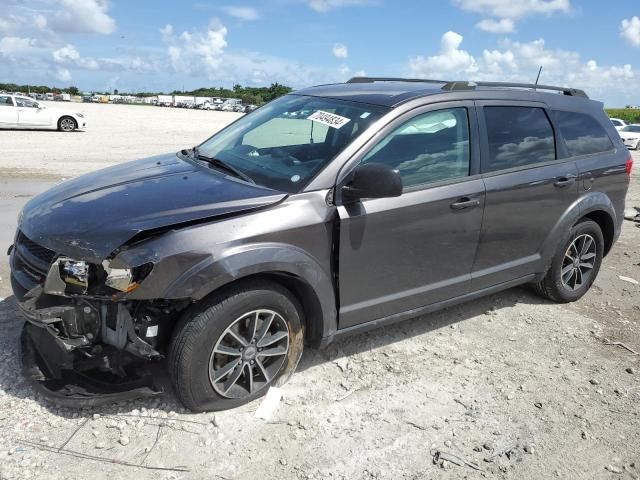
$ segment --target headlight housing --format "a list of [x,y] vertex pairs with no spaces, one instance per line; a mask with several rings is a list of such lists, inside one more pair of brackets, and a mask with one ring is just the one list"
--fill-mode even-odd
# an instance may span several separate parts
[[82,295],[87,294],[110,295],[114,294],[114,290],[124,293],[129,293],[139,287],[141,283],[149,274],[154,266],[150,262],[134,268],[111,268],[109,261],[105,260],[102,264],[95,264],[84,261],[80,261],[65,257],[59,257],[52,265],[45,283],[45,292],[56,295]]
[[131,292],[140,286],[140,282],[146,278],[152,269],[152,264],[150,263],[145,264],[138,267],[121,269],[117,268],[111,268],[109,261],[105,260],[102,265],[107,275],[105,281],[105,286],[127,293]]

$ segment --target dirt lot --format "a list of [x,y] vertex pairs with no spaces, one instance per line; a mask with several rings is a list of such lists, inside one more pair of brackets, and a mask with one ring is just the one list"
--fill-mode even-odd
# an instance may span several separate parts
[[[620,275],[640,280],[640,228],[626,221],[620,240],[605,261],[594,287],[579,303],[559,306],[539,299],[526,288],[518,288],[388,328],[341,340],[322,351],[306,351],[296,376],[284,387],[284,399],[270,422],[253,417],[259,401],[233,411],[195,415],[184,412],[170,392],[158,399],[83,411],[55,408],[42,401],[20,376],[16,342],[22,325],[9,287],[6,257],[0,261],[0,359],[0,478],[70,479],[85,478],[193,479],[443,479],[640,478],[640,357],[614,341],[640,353],[640,286],[620,279]],[[59,179],[120,161],[190,146],[234,118],[235,114],[113,105],[76,105],[88,117],[89,129],[82,133],[0,131],[0,241],[4,249],[11,241],[18,209],[31,196]],[[635,155],[636,167],[627,205],[640,206],[640,155]],[[434,465],[437,450],[449,455],[449,459]],[[83,460],[69,455],[69,450],[86,456]]]

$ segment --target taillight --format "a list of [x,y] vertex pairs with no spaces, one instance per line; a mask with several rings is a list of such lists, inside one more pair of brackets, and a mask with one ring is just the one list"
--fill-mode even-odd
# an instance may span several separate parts
[[633,158],[630,156],[628,160],[626,161],[626,165],[625,170],[626,174],[630,176],[632,171],[633,163]]

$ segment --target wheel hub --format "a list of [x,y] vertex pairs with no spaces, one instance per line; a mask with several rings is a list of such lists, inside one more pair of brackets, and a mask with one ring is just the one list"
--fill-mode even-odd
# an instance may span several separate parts
[[254,360],[256,356],[257,352],[257,348],[253,345],[250,345],[244,349],[242,357],[245,362],[248,361]]
[[280,314],[272,310],[261,309],[249,312],[237,318],[222,334],[215,344],[209,361],[209,378],[212,386],[217,393],[226,398],[244,398],[267,387],[276,376],[286,361],[290,341],[288,324]]
[[578,236],[574,239],[565,253],[561,270],[561,280],[564,287],[570,290],[577,290],[590,281],[597,257],[597,250],[595,238],[588,234],[583,234]]

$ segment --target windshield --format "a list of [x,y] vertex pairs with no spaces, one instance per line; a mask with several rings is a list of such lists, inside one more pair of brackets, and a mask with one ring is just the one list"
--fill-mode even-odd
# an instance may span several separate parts
[[630,125],[632,126],[627,126],[622,129],[622,131],[627,132],[640,132],[640,125]]
[[263,107],[244,117],[212,137],[198,147],[198,155],[221,161],[249,177],[257,184],[288,193],[300,192],[312,179],[315,175],[372,123],[386,113],[387,109],[382,107],[332,99],[293,95],[287,95],[271,102]]

